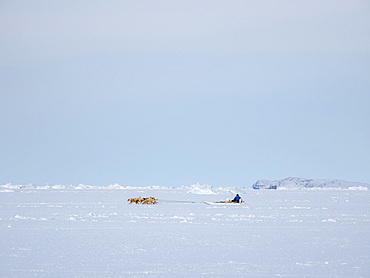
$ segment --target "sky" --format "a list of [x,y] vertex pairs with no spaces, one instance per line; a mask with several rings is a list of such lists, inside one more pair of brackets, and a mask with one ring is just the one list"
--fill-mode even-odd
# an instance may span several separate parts
[[116,183],[126,186],[141,186],[154,185],[171,186],[190,185],[198,182],[215,186],[250,186],[259,179],[279,179],[290,177],[321,179],[337,179],[370,183],[370,1],[341,1],[247,1],[178,0],[142,1],[11,1],[0,1],[0,184],[86,184],[103,186]]

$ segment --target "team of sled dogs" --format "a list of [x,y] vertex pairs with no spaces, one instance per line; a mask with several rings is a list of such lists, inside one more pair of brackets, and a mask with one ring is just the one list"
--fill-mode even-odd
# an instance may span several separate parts
[[135,203],[136,204],[156,204],[158,199],[157,199],[153,197],[143,198],[140,196],[137,198],[129,198],[128,200],[129,204]]

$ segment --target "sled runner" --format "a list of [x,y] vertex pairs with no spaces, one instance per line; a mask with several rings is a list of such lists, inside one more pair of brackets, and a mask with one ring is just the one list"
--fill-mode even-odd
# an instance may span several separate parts
[[203,203],[210,205],[239,205],[242,203],[239,203],[227,201],[213,202],[203,201]]

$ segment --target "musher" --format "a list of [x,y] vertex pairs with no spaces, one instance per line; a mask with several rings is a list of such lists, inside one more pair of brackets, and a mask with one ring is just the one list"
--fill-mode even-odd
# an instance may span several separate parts
[[240,198],[239,194],[236,194],[236,195],[232,201],[232,202],[241,203],[242,201],[241,196]]

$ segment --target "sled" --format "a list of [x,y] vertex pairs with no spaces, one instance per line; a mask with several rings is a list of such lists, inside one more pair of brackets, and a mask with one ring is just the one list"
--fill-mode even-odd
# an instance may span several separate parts
[[227,201],[213,202],[203,201],[203,203],[210,205],[241,205],[241,203],[231,202]]

